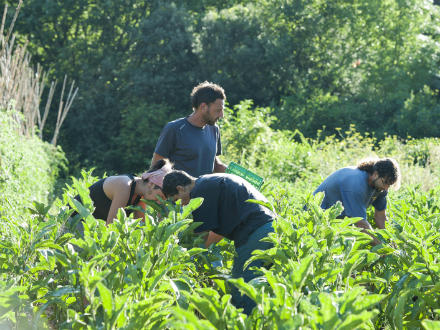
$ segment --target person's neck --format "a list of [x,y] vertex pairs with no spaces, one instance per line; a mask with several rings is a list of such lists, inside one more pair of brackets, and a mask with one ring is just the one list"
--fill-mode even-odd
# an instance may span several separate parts
[[373,175],[371,174],[369,174],[367,181],[369,187],[374,188],[374,182]]
[[194,126],[202,128],[206,125],[206,123],[201,117],[198,112],[194,112],[187,118],[190,123]]
[[139,177],[135,177],[136,186],[135,188],[134,195],[137,196],[144,196],[147,190],[147,182],[143,180]]
[[191,183],[185,186],[185,190],[190,196],[191,194],[191,193],[195,185],[196,179],[191,179]]

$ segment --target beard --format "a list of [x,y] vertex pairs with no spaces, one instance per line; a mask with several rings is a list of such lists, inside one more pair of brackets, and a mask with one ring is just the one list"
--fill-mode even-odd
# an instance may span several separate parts
[[205,122],[209,125],[214,126],[216,124],[217,120],[218,119],[212,120],[212,119],[208,121]]
[[216,124],[216,123],[219,118],[212,118],[212,116],[211,116],[209,111],[204,115],[203,119],[205,122],[207,124],[212,126]]

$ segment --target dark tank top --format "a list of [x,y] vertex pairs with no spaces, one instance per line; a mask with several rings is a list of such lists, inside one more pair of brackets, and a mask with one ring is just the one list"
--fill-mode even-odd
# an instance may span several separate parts
[[[89,187],[90,197],[93,202],[95,209],[93,216],[98,219],[106,220],[111,206],[112,200],[107,197],[103,189],[103,185],[106,178],[102,178]],[[130,194],[126,206],[131,205],[136,205],[140,199],[139,195],[134,202],[130,203],[134,194],[136,183],[134,179],[134,175],[130,174],[123,174],[129,177],[132,181],[130,185]],[[128,210],[126,212],[128,216],[133,210]],[[79,196],[76,196],[76,199],[80,201]]]

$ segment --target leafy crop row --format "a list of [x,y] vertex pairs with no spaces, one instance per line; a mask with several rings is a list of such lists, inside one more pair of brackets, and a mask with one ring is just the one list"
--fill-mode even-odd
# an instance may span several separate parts
[[[191,212],[202,201],[194,200],[186,207],[168,205],[169,213],[160,221],[154,208],[148,206],[145,224],[120,212],[117,221],[107,227],[104,222],[93,218],[87,186],[96,180],[90,172],[83,172],[82,178],[75,178],[54,205],[36,202],[27,213],[15,206],[9,211],[15,215],[0,214],[0,324],[18,328],[56,328],[149,329],[167,328],[174,329],[389,329],[438,328],[440,321],[440,250],[439,149],[438,141],[433,139],[401,141],[392,136],[378,142],[374,137],[361,135],[354,130],[339,133],[340,139],[336,136],[313,140],[270,129],[264,115],[252,116],[247,105],[242,104],[235,117],[230,116],[222,128],[226,139],[226,157],[237,161],[267,178],[263,190],[278,216],[274,224],[275,232],[266,239],[273,243],[273,248],[253,255],[273,265],[259,270],[261,276],[249,283],[229,278],[234,252],[233,244],[226,240],[208,249],[201,248],[201,242],[192,232]],[[356,159],[374,154],[398,158],[403,174],[403,188],[390,192],[387,211],[389,219],[385,230],[375,230],[383,244],[373,248],[369,245],[369,237],[352,225],[357,219],[335,219],[342,206],[338,205],[324,212],[319,206],[322,195],[310,196],[314,186],[335,168],[353,164]],[[230,303],[230,293],[233,285],[257,303],[252,315],[245,315]],[[77,235],[76,226],[67,220],[74,209],[84,218],[84,236]],[[260,127],[260,131],[233,130],[241,121],[247,121],[247,127]],[[76,194],[81,194],[84,206],[73,199]],[[265,158],[279,162],[273,167]],[[230,155],[246,155],[238,160]],[[371,222],[373,215],[370,210],[368,217]]]
[[[325,329],[382,328],[388,326],[399,329],[405,328],[439,326],[440,260],[439,236],[440,224],[438,189],[424,194],[408,188],[404,191],[410,198],[393,203],[391,211],[393,217],[386,230],[377,231],[385,244],[372,249],[367,235],[351,225],[356,219],[337,220],[341,205],[325,211],[319,208],[321,195],[303,199],[309,206],[308,212],[283,205],[276,220],[275,231],[268,239],[274,244],[273,248],[254,256],[274,263],[270,269],[261,269],[261,276],[250,283],[227,278],[233,257],[230,243],[222,242],[218,248],[203,249],[193,242],[190,212],[202,201],[194,200],[181,210],[178,204],[163,221],[159,222],[150,208],[144,225],[128,216],[121,210],[116,221],[109,226],[91,216],[90,200],[83,206],[71,198],[73,192],[86,192],[86,180],[79,180],[62,198],[84,217],[84,237],[74,236],[74,229],[67,230],[67,220],[72,210],[61,207],[56,215],[47,214],[48,207],[37,203],[27,226],[23,228],[4,218],[9,229],[0,242],[1,259],[0,302],[2,318],[21,326],[56,324],[60,327],[77,328],[112,328],[266,329],[270,327],[276,329],[298,328]],[[235,285],[258,304],[250,316],[244,315],[229,302],[230,285]],[[223,262],[223,267],[213,268],[211,262],[220,258]]]

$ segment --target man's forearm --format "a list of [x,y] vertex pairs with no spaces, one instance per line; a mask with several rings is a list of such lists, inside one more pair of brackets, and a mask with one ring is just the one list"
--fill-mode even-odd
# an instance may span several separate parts
[[356,226],[363,229],[362,231],[370,236],[371,236],[372,240],[371,244],[374,246],[382,243],[371,233],[372,229],[371,225],[369,224],[367,220],[364,219],[356,223]]
[[375,220],[376,226],[380,229],[385,229],[385,224],[387,220],[386,214],[385,210],[381,211],[377,211],[376,209],[375,214]]
[[223,237],[223,236],[217,234],[211,231],[209,231],[206,236],[205,239],[205,247],[208,248],[211,244],[215,244],[224,238]]
[[216,157],[214,163],[214,173],[225,173],[226,171],[227,166],[218,159],[218,157]]
[[368,230],[372,230],[372,228],[368,221],[364,219],[359,221],[356,224],[357,227],[362,228]]

